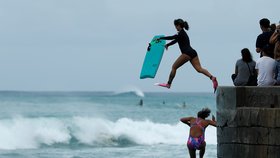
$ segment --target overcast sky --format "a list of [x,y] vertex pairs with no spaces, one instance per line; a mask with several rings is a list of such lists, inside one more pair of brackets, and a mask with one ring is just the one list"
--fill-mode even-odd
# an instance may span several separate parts
[[176,44],[165,53],[155,79],[140,80],[139,77],[147,46],[153,36],[158,34],[171,35],[176,33],[173,23],[174,19],[181,18],[188,21],[190,28],[188,32],[192,47],[197,50],[202,65],[217,77],[220,85],[233,85],[230,76],[234,71],[235,61],[240,58],[240,50],[245,47],[249,48],[253,55],[255,60],[259,58],[255,51],[255,42],[257,35],[261,33],[258,22],[263,17],[269,18],[274,23],[278,23],[280,19],[279,12],[280,0],[274,0],[175,0],[169,1],[153,0],[43,0],[1,0],[0,5],[0,90],[25,90],[42,91],[47,90],[72,91],[76,90],[83,91],[118,91],[138,89],[144,91],[195,92],[212,92],[212,83],[208,78],[196,72],[189,62],[177,71],[177,75],[170,90],[152,85],[157,82],[166,82],[172,65],[176,58],[181,54]]

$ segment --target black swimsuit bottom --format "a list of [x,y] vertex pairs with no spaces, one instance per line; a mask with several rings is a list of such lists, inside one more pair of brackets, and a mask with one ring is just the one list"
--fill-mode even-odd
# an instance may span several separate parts
[[182,52],[182,54],[186,54],[187,55],[192,59],[198,56],[197,52],[195,52],[197,51],[193,49],[191,50],[187,50],[189,51]]

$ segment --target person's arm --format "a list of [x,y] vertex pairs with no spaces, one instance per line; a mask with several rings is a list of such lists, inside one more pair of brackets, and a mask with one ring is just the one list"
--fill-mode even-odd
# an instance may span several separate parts
[[175,40],[179,37],[178,36],[176,33],[175,35],[171,36],[160,37],[159,39],[166,40]]
[[259,73],[258,68],[259,70],[258,65],[258,61],[255,66],[255,70],[257,77]]
[[274,74],[274,79],[277,80],[278,74],[278,70],[277,61],[275,61]]
[[254,68],[253,70],[253,74],[257,76],[258,74],[257,70]]
[[217,127],[217,123],[216,122],[215,117],[216,116],[212,115],[212,120],[207,120],[208,124],[213,126],[216,127]]
[[238,67],[236,63],[235,68],[235,75],[238,75]]
[[183,117],[185,118],[181,118],[180,121],[190,126],[190,122],[192,118],[193,120],[193,117]]
[[168,49],[168,47],[175,44],[176,42],[177,44],[177,40],[176,39],[167,44],[166,45],[167,48],[165,49]]
[[256,42],[256,52],[259,53],[261,52],[261,47],[260,49],[261,45],[260,47],[261,40],[260,42],[260,36],[258,36]]
[[258,69],[254,69],[256,70],[256,74],[258,75],[259,73]]
[[161,37],[158,39],[167,40],[173,40],[171,42],[165,45],[165,48],[168,49],[168,47],[177,43],[178,41],[178,35],[176,34],[177,35],[169,36]]
[[272,70],[273,72],[272,71],[273,77],[276,81],[276,74],[277,76],[276,72],[277,73],[276,69],[277,65],[277,61],[274,61],[274,69]]
[[269,41],[270,44],[275,44],[277,41],[279,35],[280,34],[275,31],[272,35]]

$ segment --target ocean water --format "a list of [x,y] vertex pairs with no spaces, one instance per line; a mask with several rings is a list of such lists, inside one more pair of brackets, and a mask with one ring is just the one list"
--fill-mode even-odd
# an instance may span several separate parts
[[[215,95],[211,93],[144,93],[140,91],[117,92],[32,92],[2,91],[0,94],[0,158],[80,158],[168,158],[172,157],[181,158],[189,158],[186,142],[189,132],[189,127],[178,120],[182,117],[189,116],[196,116],[197,112],[204,107],[209,107],[214,115],[216,112],[215,99]],[[207,145],[205,157],[210,158],[216,158],[217,153],[216,148],[217,143],[216,128],[212,127],[208,127],[206,131],[206,139]],[[141,98],[143,101],[143,106],[139,105]]]

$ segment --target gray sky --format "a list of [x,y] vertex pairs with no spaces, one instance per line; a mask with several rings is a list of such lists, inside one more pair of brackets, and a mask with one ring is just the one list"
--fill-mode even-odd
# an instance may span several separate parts
[[153,86],[157,82],[166,82],[172,65],[180,53],[177,44],[170,48],[164,54],[156,79],[139,80],[139,75],[146,51],[147,44],[153,36],[159,34],[172,35],[176,33],[173,23],[174,19],[181,18],[189,22],[190,28],[188,32],[193,48],[197,50],[202,65],[217,77],[220,85],[232,85],[230,76],[234,71],[235,61],[240,58],[240,49],[247,47],[252,52],[254,59],[258,59],[258,54],[255,53],[255,39],[260,32],[258,21],[265,16],[274,23],[278,23],[280,0],[274,0],[198,0],[194,1],[184,0],[163,1],[159,0],[99,0],[13,0],[5,1],[1,0],[0,6],[0,90],[33,90],[37,91],[50,90],[59,90],[66,91],[70,90],[103,91],[121,91],[138,89],[144,91],[195,92],[212,92],[212,83],[208,78],[196,72],[189,62],[177,71],[177,75],[170,90]]

